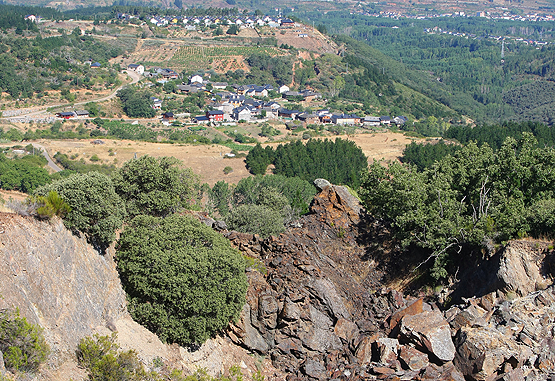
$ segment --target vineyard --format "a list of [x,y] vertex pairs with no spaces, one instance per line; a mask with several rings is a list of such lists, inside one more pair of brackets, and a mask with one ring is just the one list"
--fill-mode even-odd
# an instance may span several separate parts
[[172,67],[189,70],[208,69],[212,69],[218,72],[226,72],[229,70],[248,69],[242,59],[255,53],[266,53],[274,57],[279,53],[278,49],[271,47],[241,46],[210,46],[183,46],[174,53],[169,63]]

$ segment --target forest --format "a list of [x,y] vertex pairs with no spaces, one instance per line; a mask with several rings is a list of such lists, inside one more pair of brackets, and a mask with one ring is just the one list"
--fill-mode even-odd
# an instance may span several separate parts
[[[425,20],[376,18],[342,12],[329,12],[325,13],[306,12],[301,14],[301,18],[324,24],[329,33],[335,33],[334,39],[359,56],[368,57],[359,44],[345,37],[349,36],[373,48],[385,57],[374,54],[373,63],[394,81],[401,83],[421,92],[460,113],[468,115],[480,123],[500,122],[509,119],[518,121],[531,119],[551,124],[554,105],[548,89],[554,74],[555,49],[544,42],[553,40],[554,25],[550,22],[520,22],[504,20],[491,21],[475,17],[455,18],[441,18]],[[540,100],[532,109],[526,104],[515,104],[520,96]],[[527,43],[522,40],[532,40],[543,44]],[[466,35],[454,35],[462,32]],[[502,58],[502,40],[504,45]]]

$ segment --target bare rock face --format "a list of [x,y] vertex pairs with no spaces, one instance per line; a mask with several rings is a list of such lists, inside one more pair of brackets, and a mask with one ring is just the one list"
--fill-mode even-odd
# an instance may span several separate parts
[[449,325],[440,311],[435,310],[430,312],[426,311],[419,314],[413,315],[407,315],[402,318],[400,331],[402,336],[415,345],[425,350],[430,354],[443,362],[453,361],[455,354],[455,347],[452,340]]
[[500,259],[499,268],[497,274],[498,278],[501,283],[500,290],[506,293],[511,291],[516,293],[520,296],[524,296],[539,289],[543,289],[552,284],[553,280],[546,272],[550,267],[542,265],[549,251],[539,245],[531,248],[531,244],[526,242],[513,241],[506,246]]
[[0,308],[18,307],[22,316],[26,317],[30,322],[41,325],[45,330],[45,336],[54,353],[59,352],[74,352],[80,339],[91,334],[96,326],[105,325],[107,321],[118,319],[126,313],[125,304],[125,297],[113,262],[92,249],[83,238],[77,238],[67,230],[59,219],[43,222],[13,214],[0,214],[0,222],[3,226],[0,239]]

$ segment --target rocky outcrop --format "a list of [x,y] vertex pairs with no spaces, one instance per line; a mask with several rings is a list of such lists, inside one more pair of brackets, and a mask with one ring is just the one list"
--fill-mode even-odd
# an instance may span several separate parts
[[[294,228],[279,236],[261,240],[256,236],[231,232],[224,233],[238,249],[265,264],[248,273],[250,285],[247,301],[239,322],[230,328],[228,335],[235,343],[271,359],[274,366],[288,374],[287,380],[362,380],[373,379],[396,380],[535,380],[547,377],[553,364],[553,324],[555,304],[551,288],[510,302],[503,295],[510,290],[516,296],[537,288],[546,277],[534,278],[534,270],[543,271],[541,266],[524,263],[529,257],[510,254],[519,245],[513,242],[505,252],[505,267],[497,265],[495,273],[495,293],[469,299],[463,303],[444,312],[421,298],[410,298],[397,291],[385,289],[380,283],[383,275],[367,257],[365,248],[358,239],[360,222],[367,219],[357,199],[344,188],[319,180],[317,185],[321,191],[313,200],[310,214],[300,220],[301,228]],[[520,273],[517,263],[523,268],[527,278],[517,278],[512,272]]]
[[94,328],[99,325],[105,325],[125,315],[125,295],[121,287],[113,261],[97,253],[84,239],[75,236],[65,228],[59,218],[48,222],[39,222],[32,218],[11,214],[0,214],[0,281],[1,289],[0,308],[19,308],[21,315],[36,324],[40,324],[45,330],[45,335],[53,350],[54,354],[64,352],[72,353],[82,337],[92,334]]

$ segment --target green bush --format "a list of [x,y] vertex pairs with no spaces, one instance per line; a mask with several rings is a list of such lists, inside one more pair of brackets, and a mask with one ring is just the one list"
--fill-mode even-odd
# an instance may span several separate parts
[[95,172],[85,174],[75,174],[42,187],[36,190],[35,195],[40,196],[46,196],[50,191],[54,191],[70,206],[71,210],[64,218],[64,223],[67,228],[78,230],[85,234],[91,243],[102,249],[115,240],[115,231],[121,227],[125,214],[125,207],[121,199],[116,193],[111,179],[105,175]]
[[116,343],[116,334],[114,333],[110,336],[100,336],[97,334],[92,337],[86,337],[81,340],[78,346],[76,353],[79,365],[86,369],[89,374],[89,380],[94,381],[145,381],[149,380],[153,381],[161,379],[156,373],[147,373],[136,354],[133,350],[121,351]]
[[39,365],[45,361],[49,353],[49,348],[42,333],[42,328],[36,325],[28,323],[25,317],[20,317],[19,310],[13,310],[5,309],[0,311],[0,350],[3,354],[6,368],[13,372],[20,371],[34,371],[38,370]]
[[161,157],[157,158],[146,155],[139,158],[128,161],[113,176],[114,185],[116,191],[126,203],[127,211],[130,216],[145,214],[163,217],[177,211],[182,208],[189,208],[195,205],[199,183],[198,178],[190,168],[181,168],[181,161],[172,157]]
[[36,197],[36,201],[40,206],[36,209],[37,215],[41,218],[51,218],[56,215],[57,216],[62,217],[71,211],[70,206],[59,196],[57,192],[52,190],[48,192],[47,196],[40,196]]
[[225,328],[231,320],[237,318],[244,304],[247,285],[245,273],[245,261],[239,252],[231,247],[229,241],[193,217],[174,215],[164,218],[144,216],[137,216],[124,231],[118,243],[117,254],[117,267],[129,301],[129,309],[134,319],[159,336],[161,340],[186,345],[202,343],[217,331]]
[[245,233],[257,234],[264,238],[273,235],[278,235],[285,231],[284,222],[284,218],[279,211],[273,210],[266,206],[253,204],[241,205],[233,209],[226,218],[226,222],[230,229]]

